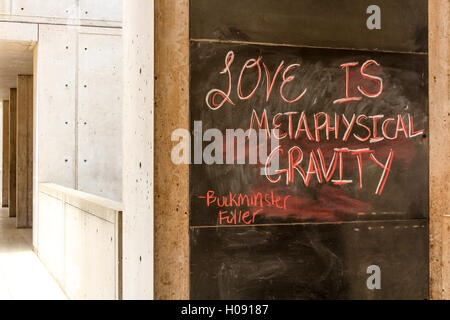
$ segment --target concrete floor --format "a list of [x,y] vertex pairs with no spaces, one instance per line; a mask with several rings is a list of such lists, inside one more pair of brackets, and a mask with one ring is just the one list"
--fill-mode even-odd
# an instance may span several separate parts
[[1,208],[0,211],[0,300],[15,300],[19,299],[30,300],[63,300],[67,299],[63,292],[32,250],[32,229],[16,229],[15,224],[15,218],[8,218],[8,209]]

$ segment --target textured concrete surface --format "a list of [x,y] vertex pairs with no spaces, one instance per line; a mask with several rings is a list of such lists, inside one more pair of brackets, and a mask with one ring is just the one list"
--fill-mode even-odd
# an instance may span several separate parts
[[154,103],[153,92],[154,88],[153,45],[153,1],[142,0],[124,1],[124,93],[123,116],[123,146],[124,150],[123,173],[123,192],[124,214],[123,228],[124,254],[124,266],[123,295],[124,299],[152,299],[154,295],[154,245],[153,238],[154,221],[153,192],[154,188],[153,175],[153,139]]
[[9,141],[9,157],[10,163],[9,186],[9,217],[16,217],[17,202],[16,189],[16,165],[17,161],[16,154],[17,143],[16,145],[17,135],[17,89],[15,88],[10,89],[9,104],[10,109],[9,116],[9,126],[10,130]]
[[450,1],[429,0],[429,55],[430,113],[429,117],[430,133],[430,292],[432,299],[450,298],[450,257],[447,247],[449,243],[450,231],[448,227],[448,221],[445,225],[443,215],[449,214],[450,194],[450,146],[449,142],[450,130],[450,71],[449,67],[450,61],[450,52],[449,48],[450,38]]
[[32,191],[33,189],[32,181],[33,173],[33,75],[19,75],[17,79],[17,147],[16,170],[16,188],[17,210],[16,214],[17,218],[16,224],[18,228],[31,228],[33,223],[32,219],[33,199]]
[[155,5],[155,144],[158,148],[155,160],[155,299],[187,299],[189,295],[189,169],[187,165],[176,166],[171,162],[171,149],[173,145],[171,138],[172,131],[179,128],[189,129],[189,32],[188,28],[189,0],[180,0],[172,1],[156,0]]
[[9,194],[8,190],[9,186],[9,100],[3,100],[2,105],[2,115],[3,119],[2,134],[2,207],[8,207],[9,203]]

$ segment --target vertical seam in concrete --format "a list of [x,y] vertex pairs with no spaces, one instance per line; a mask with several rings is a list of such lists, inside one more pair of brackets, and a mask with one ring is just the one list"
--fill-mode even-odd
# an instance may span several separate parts
[[75,52],[76,52],[75,57],[75,67],[76,65],[75,74],[75,90],[74,97],[75,101],[74,110],[74,136],[75,142],[74,140],[75,145],[74,156],[74,178],[75,184],[74,188],[78,190],[78,171],[79,173],[78,167],[79,163],[78,158],[79,153],[78,136],[79,127],[78,110],[78,105],[79,101],[78,97],[79,91],[79,77],[78,73],[79,67],[79,35],[78,31],[76,35]]

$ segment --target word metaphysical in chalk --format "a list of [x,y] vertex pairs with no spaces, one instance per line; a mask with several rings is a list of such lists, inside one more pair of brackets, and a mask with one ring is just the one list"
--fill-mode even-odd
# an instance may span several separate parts
[[[273,116],[270,122],[266,110],[260,116],[254,109],[250,121],[250,129],[258,129],[266,130],[268,138],[273,137],[280,139],[287,138],[293,140],[305,138],[311,141],[320,142],[323,135],[322,140],[327,140],[333,139],[337,140],[348,141],[351,136],[362,143],[368,141],[371,143],[379,142],[385,139],[390,140],[395,140],[402,137],[407,138],[411,138],[424,134],[424,129],[416,130],[414,127],[414,118],[411,114],[407,114],[405,118],[400,114],[394,117],[386,117],[383,115],[374,115],[370,116],[362,114],[358,115],[354,114],[348,118],[343,114],[334,113],[333,115],[323,112],[319,112],[313,115],[308,115],[304,112],[294,111],[279,113]],[[276,135],[270,135],[271,129],[276,129],[280,132]],[[356,132],[362,130],[363,134]]]

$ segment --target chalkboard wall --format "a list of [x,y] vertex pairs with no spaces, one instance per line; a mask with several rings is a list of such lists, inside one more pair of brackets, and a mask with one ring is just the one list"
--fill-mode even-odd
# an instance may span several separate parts
[[[428,73],[426,1],[251,1],[214,1],[191,0],[190,83],[191,160],[190,173],[190,286],[192,299],[355,299],[428,298]],[[366,8],[378,2],[381,9],[382,25],[381,30],[368,30]],[[380,267],[381,288],[370,286],[370,266]],[[241,128],[244,140],[227,135]],[[267,149],[265,156],[259,154],[264,145]]]

